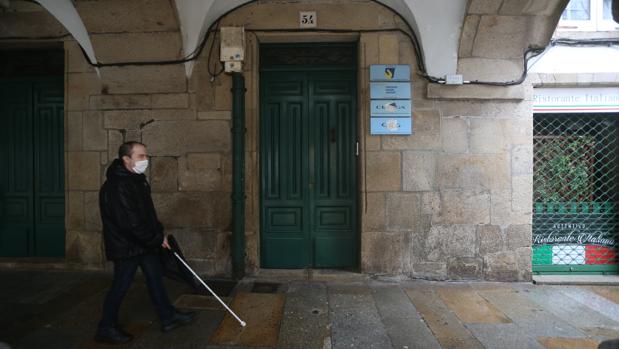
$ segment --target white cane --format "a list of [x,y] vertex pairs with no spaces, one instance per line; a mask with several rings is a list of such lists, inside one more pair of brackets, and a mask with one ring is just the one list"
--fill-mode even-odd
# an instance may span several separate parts
[[242,327],[246,327],[246,323],[242,320],[223,302],[217,295],[193,270],[176,252],[173,252],[177,259],[181,261],[186,268],[193,274],[193,276],[197,278],[202,284],[225,308],[241,325]]

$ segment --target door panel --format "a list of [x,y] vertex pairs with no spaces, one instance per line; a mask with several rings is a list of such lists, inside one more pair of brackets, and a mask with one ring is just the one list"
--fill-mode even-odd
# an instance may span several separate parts
[[310,143],[310,182],[316,182],[315,189],[311,191],[312,235],[315,267],[356,267],[356,256],[358,252],[356,226],[356,210],[355,137],[354,88],[356,75],[352,72],[315,72],[310,74],[310,128],[312,132]]
[[32,125],[32,94],[31,83],[16,82],[12,84],[2,84],[0,100],[2,123],[5,127],[1,127],[2,151],[2,165],[0,171],[1,180],[0,189],[0,256],[16,257],[28,255],[34,227],[33,203],[33,175],[32,156],[33,148]]
[[15,79],[0,81],[0,121],[3,126],[0,130],[0,179],[0,257],[58,257],[64,255],[64,144],[63,107],[64,102],[62,80],[38,80]]
[[64,256],[64,224],[65,212],[64,189],[64,135],[63,118],[64,114],[63,107],[64,102],[62,84],[52,82],[50,83],[37,83],[33,84],[34,106],[33,114],[34,128],[34,137],[36,146],[34,150],[34,174],[35,182],[34,199],[36,203],[35,212],[35,223],[33,255],[45,257]]
[[263,102],[262,129],[262,181],[263,195],[262,206],[263,212],[262,217],[263,233],[262,237],[263,265],[269,267],[302,268],[310,263],[310,252],[307,248],[308,234],[307,220],[309,213],[307,207],[307,188],[304,184],[307,180],[306,172],[307,168],[307,137],[306,116],[307,112],[306,83],[302,74],[290,74],[283,76],[275,75],[266,80],[263,86],[268,93]]
[[355,267],[357,263],[358,247],[356,225],[355,121],[355,71],[325,72],[277,72],[269,71],[261,74],[261,249],[262,267],[269,268],[335,267]]

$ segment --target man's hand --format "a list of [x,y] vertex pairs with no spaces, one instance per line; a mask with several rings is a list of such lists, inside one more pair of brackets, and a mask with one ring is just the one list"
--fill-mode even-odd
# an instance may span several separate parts
[[168,242],[167,237],[164,236],[164,241],[163,239],[162,247],[166,248],[167,249],[171,250],[171,248]]

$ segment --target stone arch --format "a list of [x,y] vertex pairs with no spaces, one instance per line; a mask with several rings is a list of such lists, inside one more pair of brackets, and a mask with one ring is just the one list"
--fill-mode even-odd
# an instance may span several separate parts
[[465,80],[479,80],[500,81],[513,80],[519,77],[522,72],[522,61],[524,51],[530,47],[546,47],[549,42],[560,18],[561,14],[570,0],[469,0],[463,22],[458,53],[458,73],[464,75]]

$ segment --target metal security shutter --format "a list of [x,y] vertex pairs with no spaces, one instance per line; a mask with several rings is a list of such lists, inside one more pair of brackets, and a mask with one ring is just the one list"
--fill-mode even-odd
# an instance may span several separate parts
[[618,219],[618,188],[619,114],[536,114],[534,118],[534,192],[533,215],[533,273],[581,273],[614,274],[619,272],[617,255]]

